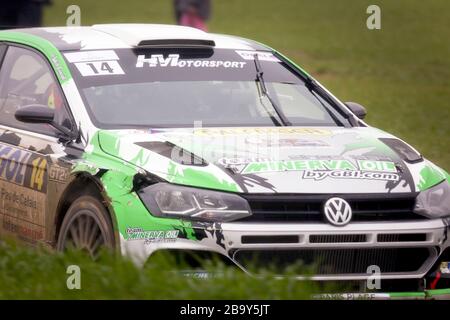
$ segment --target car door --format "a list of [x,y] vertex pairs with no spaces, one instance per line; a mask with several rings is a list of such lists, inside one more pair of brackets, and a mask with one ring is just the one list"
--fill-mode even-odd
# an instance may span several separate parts
[[9,45],[4,56],[0,71],[0,235],[12,235],[28,243],[33,243],[49,240],[52,230],[48,230],[53,224],[48,212],[54,212],[57,205],[58,181],[62,181],[66,172],[59,170],[58,159],[64,156],[64,147],[59,141],[56,130],[52,126],[44,124],[28,124],[17,121],[14,115],[17,110],[27,105],[38,104],[55,109],[55,121],[70,129],[73,123],[60,87],[48,62],[42,55],[33,50],[23,46]]

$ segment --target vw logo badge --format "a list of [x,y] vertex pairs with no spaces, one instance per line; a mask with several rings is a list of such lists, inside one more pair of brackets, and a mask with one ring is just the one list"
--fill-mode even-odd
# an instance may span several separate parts
[[352,217],[352,210],[348,202],[341,198],[335,197],[329,199],[325,202],[323,211],[325,216],[329,223],[336,226],[343,226],[349,223]]

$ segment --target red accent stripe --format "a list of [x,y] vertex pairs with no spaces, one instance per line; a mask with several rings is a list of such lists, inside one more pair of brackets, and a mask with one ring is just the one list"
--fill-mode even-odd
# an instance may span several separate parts
[[430,289],[435,289],[437,285],[437,284],[441,277],[441,273],[439,272],[437,272],[435,279],[433,281],[430,286]]

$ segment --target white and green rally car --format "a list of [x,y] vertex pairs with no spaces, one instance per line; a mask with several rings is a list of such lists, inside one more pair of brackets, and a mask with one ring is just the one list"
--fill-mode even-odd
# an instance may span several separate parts
[[0,234],[14,236],[30,244],[43,243],[61,250],[73,245],[95,255],[102,246],[112,247],[143,265],[157,251],[185,253],[196,252],[219,257],[251,274],[249,265],[264,266],[271,264],[281,267],[300,261],[306,265],[316,264],[314,280],[366,281],[378,269],[385,289],[416,291],[381,296],[410,295],[424,297],[449,294],[448,284],[450,205],[449,175],[400,139],[364,124],[365,109],[356,103],[342,103],[308,74],[279,52],[256,42],[236,37],[211,34],[185,27],[129,24],[7,30],[0,33]]

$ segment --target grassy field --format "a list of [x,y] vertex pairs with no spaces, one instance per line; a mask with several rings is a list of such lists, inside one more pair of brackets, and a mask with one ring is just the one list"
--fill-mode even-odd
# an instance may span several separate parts
[[[213,0],[214,10],[209,26],[212,32],[233,34],[256,39],[280,50],[302,66],[344,101],[356,101],[366,106],[369,112],[367,120],[369,124],[399,136],[413,145],[427,157],[445,169],[450,170],[449,136],[450,132],[450,28],[450,4],[448,0],[379,0],[375,2],[381,7],[382,30],[369,31],[366,27],[366,8],[374,2],[370,0],[281,0],[277,1],[261,0]],[[69,4],[78,4],[82,10],[81,20],[83,25],[117,22],[173,23],[172,0],[135,0],[121,1],[99,0],[56,0],[54,6],[47,9],[45,16],[45,25],[64,25],[67,18],[66,9]]]
[[[220,263],[205,265],[205,270],[213,271],[217,274],[213,280],[202,279],[185,276],[173,270],[174,261],[165,256],[159,257],[143,269],[137,267],[129,261],[106,254],[100,257],[99,261],[94,262],[84,254],[73,252],[63,255],[40,250],[23,248],[7,242],[0,242],[0,299],[165,299],[294,299],[308,299],[312,293],[337,291],[337,287],[319,288],[311,282],[299,282],[288,275],[294,274],[294,269],[288,270],[286,279],[277,280],[270,271],[262,271],[261,278],[253,278],[233,268],[226,267]],[[80,266],[80,289],[69,290],[67,284],[75,284],[70,277],[74,272],[67,273],[67,268],[72,265]]]
[[[450,4],[448,0],[376,0],[382,11],[382,30],[370,31],[366,28],[366,9],[372,0],[277,0],[215,0],[212,20],[209,25],[211,31],[239,35],[255,39],[278,49],[302,66],[344,101],[357,101],[369,109],[368,123],[399,136],[412,144],[427,157],[450,171],[449,133],[450,105]],[[20,248],[2,243],[0,247],[0,298],[132,298],[193,299],[197,298],[270,299],[300,299],[316,289],[307,283],[300,283],[287,279],[281,281],[270,279],[257,280],[225,268],[222,277],[211,281],[187,278],[168,272],[164,261],[143,270],[137,269],[128,261],[105,256],[96,264],[77,254],[64,256]],[[122,1],[100,0],[54,0],[55,4],[45,11],[45,25],[64,25],[67,17],[66,9],[69,4],[78,4],[82,11],[82,24],[121,22],[173,23],[171,0],[134,0]],[[66,269],[69,264],[80,264],[82,272],[82,290],[69,291],[66,286]]]

